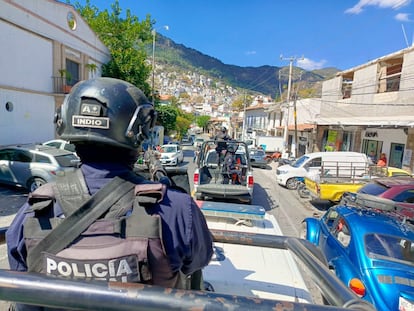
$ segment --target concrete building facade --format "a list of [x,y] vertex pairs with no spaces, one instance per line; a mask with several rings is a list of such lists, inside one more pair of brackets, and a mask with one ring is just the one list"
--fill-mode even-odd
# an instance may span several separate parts
[[319,150],[348,150],[359,151],[367,154],[374,152],[378,157],[380,153],[385,153],[388,159],[388,165],[402,168],[413,171],[414,162],[412,154],[414,145],[414,78],[414,47],[410,47],[374,60],[351,69],[340,72],[333,78],[322,83],[321,112],[316,122],[318,126]]
[[5,0],[0,2],[0,44],[2,48],[0,54],[0,70],[2,74],[0,78],[0,145],[40,142],[55,138],[53,119],[55,110],[62,103],[65,95],[77,81],[101,75],[101,66],[110,60],[110,52],[72,6],[53,0],[28,1],[22,0]]

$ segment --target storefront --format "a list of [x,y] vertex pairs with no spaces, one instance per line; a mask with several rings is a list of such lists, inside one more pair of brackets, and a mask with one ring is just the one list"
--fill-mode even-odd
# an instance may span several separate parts
[[403,160],[406,149],[407,135],[402,128],[393,129],[387,128],[368,128],[361,132],[361,142],[362,140],[361,148],[361,152],[368,154],[366,155],[372,154],[378,159],[381,153],[385,153],[388,160],[388,164],[389,166],[401,168],[403,164]]

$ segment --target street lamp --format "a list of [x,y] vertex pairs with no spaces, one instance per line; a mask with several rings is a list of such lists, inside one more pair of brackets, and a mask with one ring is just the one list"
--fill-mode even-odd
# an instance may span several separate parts
[[156,34],[156,30],[159,29],[163,28],[168,31],[169,30],[169,26],[168,25],[164,25],[164,26],[152,30],[153,41],[152,44],[152,103],[154,106],[155,90],[155,48]]

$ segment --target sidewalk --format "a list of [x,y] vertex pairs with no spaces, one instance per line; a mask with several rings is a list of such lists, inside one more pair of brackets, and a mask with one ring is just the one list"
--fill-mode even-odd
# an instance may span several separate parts
[[14,218],[16,214],[12,214],[12,215],[5,216],[1,216],[0,219],[0,228],[5,227],[11,226],[10,225]]

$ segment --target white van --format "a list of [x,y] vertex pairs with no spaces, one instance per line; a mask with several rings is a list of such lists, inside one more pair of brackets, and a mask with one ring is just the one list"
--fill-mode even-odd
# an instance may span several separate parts
[[[343,174],[352,175],[350,174],[364,175],[369,165],[368,157],[364,153],[345,151],[336,151],[332,152],[319,152],[306,154],[299,158],[291,164],[283,165],[277,168],[276,173],[277,183],[290,189],[295,189],[297,185],[296,178],[303,178],[308,174],[320,174],[323,166],[325,166],[325,173],[329,171],[333,174]],[[340,171],[338,173],[338,166]]]

